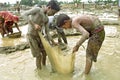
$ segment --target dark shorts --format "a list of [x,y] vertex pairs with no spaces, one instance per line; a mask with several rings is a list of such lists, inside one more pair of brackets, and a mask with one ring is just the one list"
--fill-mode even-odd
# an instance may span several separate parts
[[97,56],[99,51],[101,47],[105,37],[105,33],[104,29],[96,33],[92,34],[93,35],[89,38],[88,43],[88,44],[86,52],[86,57],[91,59],[92,61],[96,62],[97,60]]
[[6,32],[10,33],[9,32],[13,33],[13,31],[12,27],[14,23],[13,21],[9,21],[5,22],[5,28],[4,30],[4,27],[3,29],[4,20],[2,20],[2,24],[0,26],[0,31],[2,34],[6,34],[5,30],[5,29],[8,31]]
[[13,33],[13,31],[12,27],[14,23],[13,21],[9,21],[5,23],[5,27],[8,32],[9,34],[9,32]]
[[39,36],[35,36],[30,34],[27,34],[28,41],[30,46],[31,52],[33,56],[33,57],[37,57],[42,55],[46,55],[46,53],[44,49],[44,47]]

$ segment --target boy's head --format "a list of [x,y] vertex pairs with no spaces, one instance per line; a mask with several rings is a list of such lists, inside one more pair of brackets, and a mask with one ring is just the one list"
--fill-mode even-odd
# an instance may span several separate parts
[[72,27],[71,24],[71,19],[68,15],[64,14],[60,14],[60,16],[59,14],[56,21],[58,22],[56,22],[58,27],[59,27],[67,29]]
[[48,16],[54,15],[54,14],[60,10],[60,7],[57,1],[53,0],[49,1],[51,2],[48,2],[47,7],[48,8],[47,12]]

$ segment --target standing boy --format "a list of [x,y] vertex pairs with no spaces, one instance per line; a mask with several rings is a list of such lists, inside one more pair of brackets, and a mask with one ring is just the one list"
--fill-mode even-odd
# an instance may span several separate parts
[[23,15],[23,19],[24,18],[27,20],[29,24],[27,36],[30,46],[33,57],[36,57],[36,64],[37,68],[41,69],[41,64],[44,65],[46,64],[46,51],[44,49],[43,45],[39,36],[38,31],[41,31],[41,27],[45,27],[45,29],[47,36],[47,37],[49,41],[51,40],[54,44],[54,42],[51,38],[49,34],[48,27],[48,23],[47,25],[48,21],[48,16],[54,15],[54,14],[60,10],[60,8],[57,2],[53,0],[49,1],[51,2],[48,2],[47,6],[45,8],[35,7],[29,10],[22,14]]

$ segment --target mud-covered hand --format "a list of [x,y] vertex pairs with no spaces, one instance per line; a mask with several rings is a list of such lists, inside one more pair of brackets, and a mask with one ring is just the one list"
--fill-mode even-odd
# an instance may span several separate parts
[[77,52],[79,48],[79,46],[77,45],[73,47],[73,49],[72,53]]
[[42,27],[36,24],[33,26],[35,26],[35,30],[40,30],[41,28]]

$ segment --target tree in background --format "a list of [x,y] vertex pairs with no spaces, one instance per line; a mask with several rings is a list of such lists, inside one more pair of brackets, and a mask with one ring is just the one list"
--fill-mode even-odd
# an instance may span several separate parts
[[23,5],[25,5],[32,6],[33,4],[33,0],[21,0],[21,2],[19,2]]
[[117,5],[118,4],[118,0],[95,0],[96,5],[97,4],[101,4],[100,5],[104,3],[105,5],[111,3],[114,5]]
[[23,5],[32,6],[36,4],[39,5],[44,5],[48,3],[44,0],[21,0],[21,5]]

